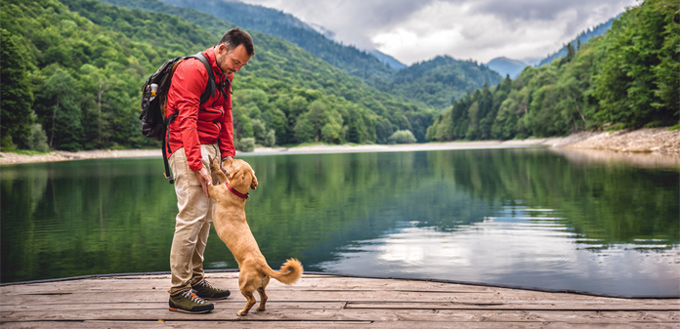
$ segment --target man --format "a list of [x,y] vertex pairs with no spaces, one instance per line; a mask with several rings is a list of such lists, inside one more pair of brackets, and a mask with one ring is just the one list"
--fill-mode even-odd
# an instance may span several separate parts
[[169,303],[171,311],[198,313],[207,313],[214,309],[214,305],[204,299],[221,299],[229,297],[230,291],[215,288],[205,280],[203,266],[203,255],[210,230],[211,217],[214,204],[208,197],[207,186],[211,184],[209,158],[219,156],[223,161],[228,158],[233,159],[235,152],[233,136],[232,107],[230,90],[233,73],[238,72],[252,57],[254,53],[253,39],[245,31],[235,28],[226,32],[217,45],[202,52],[207,59],[214,73],[216,86],[214,95],[200,105],[200,96],[206,89],[209,79],[209,75],[203,63],[196,58],[188,58],[178,65],[173,75],[167,98],[167,117],[177,110],[177,115],[173,122],[168,125],[168,159],[175,181],[175,189],[178,201],[178,211],[170,258],[172,281]]

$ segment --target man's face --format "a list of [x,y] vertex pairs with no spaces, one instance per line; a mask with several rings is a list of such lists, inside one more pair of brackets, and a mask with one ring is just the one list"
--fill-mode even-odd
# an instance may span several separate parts
[[240,45],[238,46],[230,52],[227,51],[226,45],[222,44],[216,48],[216,58],[217,64],[225,75],[229,76],[235,72],[239,72],[241,68],[247,64],[251,57],[248,55],[244,45]]

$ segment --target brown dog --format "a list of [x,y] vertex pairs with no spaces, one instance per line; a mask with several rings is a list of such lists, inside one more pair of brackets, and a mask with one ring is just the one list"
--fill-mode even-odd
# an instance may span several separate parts
[[209,196],[217,203],[213,217],[214,226],[219,236],[231,251],[238,263],[240,271],[239,276],[239,287],[242,294],[247,300],[246,306],[236,314],[244,317],[256,302],[253,292],[257,290],[260,296],[258,311],[264,311],[266,302],[268,298],[265,292],[270,276],[287,285],[295,283],[301,276],[303,272],[303,267],[298,259],[288,259],[281,268],[280,272],[274,271],[267,263],[252,233],[246,220],[245,207],[249,188],[256,189],[258,182],[253,170],[247,162],[238,159],[226,163],[226,176],[219,167],[219,159],[211,159],[211,170],[213,174],[213,184],[208,187]]

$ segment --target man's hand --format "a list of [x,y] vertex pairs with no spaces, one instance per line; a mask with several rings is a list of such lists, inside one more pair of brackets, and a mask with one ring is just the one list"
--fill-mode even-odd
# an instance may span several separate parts
[[204,167],[199,170],[194,172],[195,173],[198,180],[202,186],[204,192],[207,198],[208,197],[209,199],[208,189],[208,185],[212,184],[211,183],[211,179],[206,168]]

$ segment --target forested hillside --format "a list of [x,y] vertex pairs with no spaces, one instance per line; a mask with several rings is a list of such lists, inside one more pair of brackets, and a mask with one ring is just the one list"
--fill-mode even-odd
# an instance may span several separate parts
[[672,126],[677,124],[680,117],[680,4],[673,0],[648,0],[624,13],[604,36],[597,37],[577,49],[569,45],[567,56],[549,65],[537,68],[526,68],[516,80],[505,79],[497,86],[474,91],[456,102],[452,108],[439,116],[428,130],[427,138],[431,140],[484,139],[505,139],[562,135],[586,129],[607,129]]
[[[393,69],[379,61],[372,55],[354,47],[340,44],[315,31],[294,17],[272,9],[237,2],[222,0],[201,1],[197,0],[162,0],[166,3],[202,11],[226,20],[232,20],[240,26],[284,38],[350,75],[361,78],[367,84],[396,97],[405,102],[416,102],[420,105],[442,110],[451,105],[453,99],[464,96],[466,92],[481,88],[484,83],[494,85],[502,79],[497,73],[472,61],[462,61],[449,58],[437,57],[431,60],[422,62],[401,70]],[[133,0],[99,0],[125,7],[168,13],[182,17],[200,26],[211,24],[208,19],[199,19],[193,10],[166,5],[158,0],[137,1]]]
[[621,16],[619,15],[611,19],[610,20],[595,27],[582,32],[573,40],[569,42],[565,45],[559,50],[540,61],[536,66],[543,66],[551,63],[556,60],[567,56],[568,50],[568,45],[574,48],[579,48],[579,45],[587,42],[591,39],[598,36],[606,33],[610,29],[612,24],[614,20],[619,18]]
[[[202,28],[179,17],[160,13],[131,10],[87,0],[32,0],[28,1],[6,0],[0,4],[2,11],[2,147],[6,150],[15,147],[42,150],[46,148],[72,150],[103,148],[135,148],[158,145],[141,136],[138,116],[141,83],[163,62],[170,57],[191,54],[214,45],[232,24],[196,11],[183,10],[195,20],[204,22]],[[434,114],[375,89],[284,40],[257,32],[251,32],[256,41],[256,54],[247,67],[235,78],[234,115],[239,143],[252,137],[260,144],[269,146],[316,141],[331,143],[385,143],[397,130],[410,130],[421,142]]]
[[[394,72],[375,89],[370,82],[353,76],[283,39],[251,30],[256,42],[256,56],[235,79],[234,110],[238,147],[249,150],[255,143],[267,146],[314,142],[337,143],[385,143],[396,140],[415,140],[500,139],[562,135],[578,130],[677,125],[680,106],[680,4],[671,0],[648,0],[622,14],[606,34],[576,47],[568,45],[566,57],[542,67],[526,69],[517,79],[502,79],[484,65],[441,56]],[[170,6],[155,0],[140,2],[147,11],[133,10],[89,0],[6,0],[0,2],[2,101],[0,124],[1,148],[6,151],[18,148],[45,151],[51,149],[67,150],[158,147],[158,143],[142,137],[138,118],[140,90],[143,81],[167,58],[191,54],[214,45],[222,34],[234,24],[196,10]],[[447,107],[454,101],[454,106],[438,115],[434,109]],[[128,0],[114,0],[132,5]]]
[[[193,19],[185,15],[198,11],[208,13],[216,17],[233,23],[246,29],[255,30],[287,40],[330,64],[343,70],[351,75],[364,79],[387,79],[394,71],[382,63],[375,56],[351,46],[345,46],[333,41],[292,16],[273,9],[250,5],[235,1],[223,1],[219,0],[203,1],[179,0],[151,0],[147,1],[125,0],[99,0],[103,2],[125,7],[167,13],[185,18],[201,26],[208,22]],[[186,10],[187,7],[195,10]],[[203,16],[202,19],[210,19]]]
[[407,97],[440,109],[451,106],[455,100],[465,96],[467,92],[482,88],[485,84],[494,85],[500,82],[502,78],[499,74],[486,66],[472,61],[460,61],[447,56],[439,56],[431,60],[418,63],[396,72],[389,85],[385,89],[393,93]]

